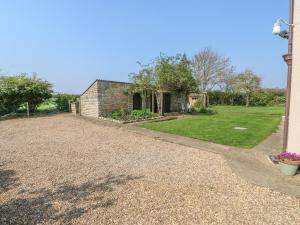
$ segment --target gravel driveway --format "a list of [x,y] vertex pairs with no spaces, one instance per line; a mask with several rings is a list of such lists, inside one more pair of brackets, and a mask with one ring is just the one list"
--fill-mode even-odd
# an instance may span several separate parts
[[123,128],[101,125],[66,114],[46,117],[0,121],[0,224],[122,224],[138,224],[142,225],[153,224],[240,224],[300,224],[300,199],[249,184],[235,175],[221,156],[171,143],[132,133]]

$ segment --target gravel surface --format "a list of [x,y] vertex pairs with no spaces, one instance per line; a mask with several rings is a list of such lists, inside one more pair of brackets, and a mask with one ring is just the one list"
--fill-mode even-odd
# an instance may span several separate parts
[[142,225],[153,224],[239,224],[300,224],[300,199],[249,184],[235,175],[221,156],[214,154],[132,133],[123,128],[99,125],[66,114],[46,117],[0,121],[0,224],[115,224],[138,224]]

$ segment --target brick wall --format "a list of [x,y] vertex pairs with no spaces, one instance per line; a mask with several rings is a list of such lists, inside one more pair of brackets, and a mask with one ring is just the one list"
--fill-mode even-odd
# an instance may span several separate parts
[[98,117],[99,115],[99,96],[98,89],[99,83],[100,82],[96,81],[81,95],[80,100],[80,112],[82,116],[93,117]]

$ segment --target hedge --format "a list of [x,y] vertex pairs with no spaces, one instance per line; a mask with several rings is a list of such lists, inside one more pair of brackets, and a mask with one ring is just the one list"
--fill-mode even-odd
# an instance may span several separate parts
[[[285,90],[283,89],[262,89],[260,90],[255,92],[251,94],[250,99],[250,106],[264,106],[281,105],[285,104]],[[222,91],[216,90],[208,92],[209,98],[209,104],[214,105],[245,105],[246,103],[246,96],[242,93],[227,93]]]

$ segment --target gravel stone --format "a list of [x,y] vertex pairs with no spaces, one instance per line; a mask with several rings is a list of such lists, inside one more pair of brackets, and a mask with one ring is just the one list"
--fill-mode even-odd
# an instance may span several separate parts
[[133,133],[121,127],[99,125],[67,114],[45,117],[0,121],[0,224],[106,224],[138,225],[159,224],[250,224],[300,224],[300,199],[247,183],[234,174],[223,158],[219,155],[167,142]]

